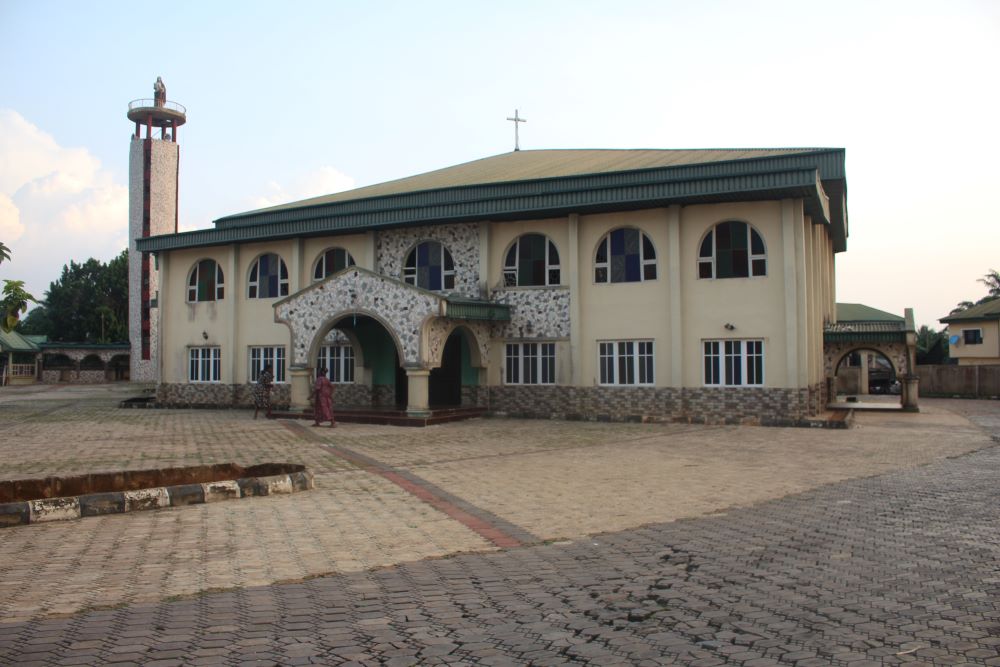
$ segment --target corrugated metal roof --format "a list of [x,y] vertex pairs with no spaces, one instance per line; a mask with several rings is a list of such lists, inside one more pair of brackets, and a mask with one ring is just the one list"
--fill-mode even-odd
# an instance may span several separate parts
[[38,346],[15,331],[5,332],[0,328],[0,352],[39,352]]
[[[712,202],[800,198],[815,223],[830,224],[835,253],[846,249],[846,186],[843,149],[793,149],[519,151],[383,184],[215,220],[215,228],[136,239],[138,251],[157,252],[194,247],[300,237],[324,236],[395,227],[488,220],[499,221],[628,210]],[[835,200],[828,200],[823,184],[831,186]]]
[[904,317],[883,311],[863,304],[853,303],[837,303],[836,308],[837,318],[838,322],[898,321],[899,322],[904,322]]
[[944,318],[938,320],[945,323],[973,320],[979,320],[1000,319],[1000,297],[988,302],[974,306],[962,312],[950,315]]
[[827,333],[839,333],[866,334],[890,332],[905,332],[905,321],[901,318],[897,321],[861,321],[839,322],[833,324],[827,325],[823,332]]
[[573,149],[516,151],[489,157],[404,178],[342,192],[289,203],[239,214],[240,216],[351,200],[454,187],[551,178],[733,161],[755,158],[841,150],[826,148],[762,148],[758,149]]

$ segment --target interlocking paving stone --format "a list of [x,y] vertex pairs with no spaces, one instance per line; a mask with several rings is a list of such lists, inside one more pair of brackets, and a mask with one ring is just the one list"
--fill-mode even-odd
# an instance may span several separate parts
[[[497,455],[473,456],[480,449],[462,441],[463,429],[438,429],[440,449],[425,441],[391,446],[387,435],[369,439],[343,428],[345,446],[393,468],[419,471],[414,476],[496,516],[512,518],[538,535],[575,535],[576,539],[492,553],[466,554],[319,577],[296,583],[253,586],[236,580],[237,588],[174,601],[140,603],[46,619],[13,620],[6,609],[0,625],[0,664],[108,663],[115,661],[146,663],[187,646],[184,662],[292,664],[292,659],[379,664],[398,657],[428,664],[558,664],[572,661],[596,664],[995,664],[1000,629],[998,489],[1000,452],[993,448],[947,460],[977,447],[967,421],[931,420],[922,436],[895,416],[862,418],[854,435],[871,449],[850,448],[842,439],[811,441],[811,433],[777,429],[709,429],[583,426],[580,441],[564,444],[568,431],[535,427],[539,438],[518,446],[500,442]],[[765,458],[782,449],[762,443],[796,437],[817,448],[814,461],[779,465],[779,474],[802,474],[809,465],[823,467],[837,451],[845,458],[829,479],[907,469],[818,488],[770,502],[726,502],[710,516],[582,537],[568,501],[585,508],[617,491],[615,478],[548,506],[553,516],[544,519],[527,504],[495,503],[474,487],[517,470],[536,483],[551,478],[551,461],[598,462],[597,451],[614,451],[607,434],[619,433],[618,452],[634,457],[629,474],[661,457],[690,458],[697,444],[718,447],[711,434],[730,440],[737,431],[752,454]],[[183,548],[176,560],[140,562],[153,570],[125,571],[125,584],[110,577],[87,580],[80,585],[101,587],[95,599],[129,600],[125,591],[150,573],[202,574],[196,592],[213,582],[233,582],[230,571],[202,559],[186,571]],[[367,475],[333,458],[316,458],[322,449],[308,443],[285,441],[284,458],[315,460],[331,481]],[[197,422],[222,445],[202,452],[207,461],[237,450],[237,440],[212,420],[180,411],[178,423],[162,422],[165,432]],[[120,549],[182,519],[180,512],[165,510],[158,526],[129,525],[109,541]],[[996,406],[963,404],[968,417],[997,433]],[[292,540],[268,553],[294,564],[307,550]],[[435,473],[463,463],[473,480],[454,485]],[[200,518],[187,527],[203,530],[240,517],[241,512]],[[67,407],[44,416],[70,423],[84,408]],[[739,490],[758,492],[761,471],[750,469]],[[248,443],[243,454],[252,460],[274,444]],[[370,497],[394,494],[392,487],[376,486],[360,491]],[[486,422],[483,430],[520,428],[521,422]],[[87,530],[82,546],[98,547],[102,536]],[[280,427],[271,424],[257,434],[281,440]],[[879,442],[882,437],[916,436],[899,446]],[[807,488],[823,478],[808,474],[794,482]],[[740,457],[723,479],[730,481],[748,459]],[[391,509],[412,507],[413,499],[398,496]],[[765,491],[764,498],[786,495],[787,485]],[[235,412],[220,421],[232,429],[242,416]],[[55,536],[43,525],[37,549]],[[548,530],[562,517],[576,528]],[[312,520],[313,531],[330,531],[334,526]],[[511,478],[513,491],[524,493],[523,478]],[[664,449],[664,436],[679,440],[675,449]],[[644,508],[627,520],[657,515]],[[275,523],[262,528],[288,537]],[[124,442],[106,451],[125,452]],[[40,418],[22,415],[18,424]]]
[[[129,607],[31,623],[3,624],[0,663],[16,664],[23,658],[54,664],[85,650],[103,663],[119,657],[155,659],[160,648],[134,643],[147,627],[163,625],[183,611],[195,618],[188,655],[237,661],[311,656],[392,664],[427,663],[431,658],[452,657],[463,664],[554,664],[568,660],[598,664],[732,664],[752,665],[995,664],[996,630],[1000,616],[1000,578],[995,567],[1000,549],[1000,447],[910,470],[841,483],[713,517],[656,525],[557,544],[411,563],[388,569],[318,578],[300,583],[208,594],[193,600],[142,606],[143,626],[124,632],[136,610]],[[94,622],[123,630],[99,643],[76,639],[76,633]],[[26,653],[28,639],[58,627],[44,653]],[[271,614],[250,614],[254,599],[271,600]],[[282,644],[289,628],[303,628],[302,643]],[[977,623],[989,629],[971,639],[957,635]],[[219,634],[227,636],[218,653],[203,653]],[[327,633],[333,609],[339,633]],[[247,639],[252,627],[263,634]]]

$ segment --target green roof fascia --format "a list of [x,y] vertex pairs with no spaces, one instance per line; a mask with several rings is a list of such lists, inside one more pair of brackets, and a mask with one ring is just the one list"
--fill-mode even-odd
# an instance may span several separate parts
[[217,228],[284,222],[327,216],[317,212],[326,209],[335,209],[337,215],[419,207],[450,203],[602,189],[674,181],[688,181],[817,169],[821,180],[844,180],[844,149],[830,149],[795,154],[643,169],[534,179],[525,179],[424,190],[300,206],[289,205],[278,210],[260,210],[226,216],[213,222]]
[[511,320],[510,305],[457,298],[446,298],[446,307],[445,316],[454,319],[494,321],[506,322]]
[[589,188],[549,192],[539,191],[537,182],[526,182],[522,193],[512,193],[508,196],[495,196],[497,188],[508,189],[511,185],[472,186],[483,190],[481,198],[473,200],[446,201],[396,208],[378,208],[365,213],[341,211],[360,202],[346,202],[299,210],[282,211],[270,214],[282,218],[262,224],[230,226],[137,239],[137,249],[146,252],[312,236],[332,235],[412,225],[483,220],[505,220],[630,209],[649,208],[677,203],[701,203],[719,201],[739,201],[781,198],[803,198],[806,202],[806,211],[816,221],[825,223],[825,196],[815,167],[798,170],[695,179],[632,183],[623,179],[623,173],[603,175],[620,183],[602,188]]
[[109,350],[113,349],[118,350],[130,350],[131,346],[129,343],[92,343],[70,342],[47,341],[39,344],[39,348],[43,350],[60,348],[65,349],[88,349]]
[[824,332],[823,337],[825,343],[851,342],[854,343],[881,343],[906,342],[906,331],[901,330],[893,332]]

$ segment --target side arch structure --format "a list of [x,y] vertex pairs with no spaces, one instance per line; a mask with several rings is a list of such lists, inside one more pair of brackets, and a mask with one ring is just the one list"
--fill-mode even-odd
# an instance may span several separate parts
[[836,396],[835,385],[837,368],[845,356],[855,350],[868,349],[881,353],[889,360],[902,384],[901,401],[904,410],[918,411],[918,377],[915,373],[916,365],[916,333],[912,309],[907,308],[904,318],[891,320],[863,320],[841,321],[827,325],[824,331],[824,360],[827,396],[830,401]]

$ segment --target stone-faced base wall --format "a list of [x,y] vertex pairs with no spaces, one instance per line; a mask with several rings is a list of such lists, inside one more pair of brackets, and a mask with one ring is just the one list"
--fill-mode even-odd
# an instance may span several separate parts
[[395,392],[395,385],[373,385],[371,389],[371,405],[375,407],[392,407],[396,405]]
[[99,384],[109,382],[105,370],[80,370],[82,371],[70,370],[66,371],[58,369],[42,370],[42,383],[49,384]]
[[345,407],[368,406],[372,404],[372,392],[370,387],[360,384],[334,384],[333,397],[333,403],[335,407]]
[[818,414],[822,409],[823,393],[821,385],[805,389],[753,388],[720,387],[716,388],[682,388],[527,386],[506,386],[489,387],[489,409],[491,413],[508,416],[609,421],[635,421],[658,420],[687,421],[702,423],[750,423],[770,424],[792,422]]
[[490,387],[468,386],[463,385],[461,388],[461,407],[488,407]]
[[235,385],[216,383],[162,383],[157,386],[156,395],[157,403],[173,406],[201,405],[230,406],[235,405],[240,385]]
[[[722,423],[781,424],[798,421],[819,414],[826,404],[825,386],[821,383],[804,389],[714,387],[688,388],[600,387],[579,387],[543,385],[466,386],[462,387],[462,406],[484,406],[491,413],[501,416],[609,421],[689,421],[699,423]],[[252,406],[252,385],[196,384],[160,384],[157,389],[157,401],[164,405],[186,406],[191,405]],[[359,384],[335,385],[333,402],[337,406],[395,406],[395,393],[393,385],[376,385],[371,388]],[[275,406],[286,406],[291,398],[288,384],[275,384],[271,400]]]
[[680,414],[680,390],[672,388],[600,387],[579,387],[548,385],[506,385],[489,388],[489,412],[510,416],[567,419],[624,420],[640,420],[645,416],[655,416],[669,419]]

